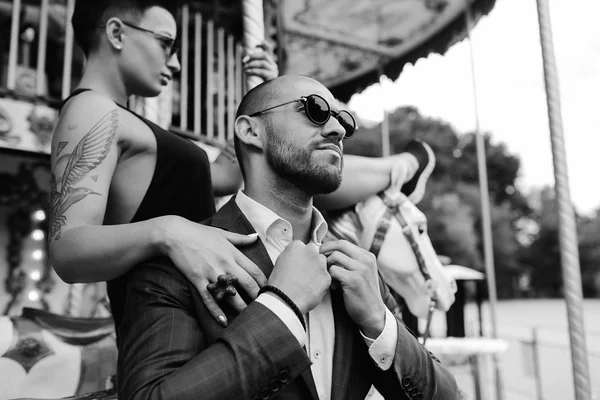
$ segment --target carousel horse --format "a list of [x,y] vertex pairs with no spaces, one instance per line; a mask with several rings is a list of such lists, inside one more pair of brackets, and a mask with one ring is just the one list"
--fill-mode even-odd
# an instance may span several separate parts
[[[117,358],[117,352],[112,318],[78,318],[62,316],[38,309],[24,308],[21,317],[0,317],[0,399],[7,399],[20,397],[55,398],[95,392],[105,389],[108,377],[115,374]],[[105,398],[100,395],[93,397],[86,396],[77,398]],[[109,394],[103,391],[102,395]]]
[[328,239],[344,239],[372,252],[376,256],[380,274],[387,285],[402,298],[406,306],[414,316],[427,319],[427,326],[423,335],[425,340],[429,334],[429,327],[434,309],[447,311],[453,303],[456,290],[456,282],[445,271],[433,248],[427,232],[427,218],[397,187],[392,187],[387,190],[369,198],[344,211],[328,215],[329,234]]

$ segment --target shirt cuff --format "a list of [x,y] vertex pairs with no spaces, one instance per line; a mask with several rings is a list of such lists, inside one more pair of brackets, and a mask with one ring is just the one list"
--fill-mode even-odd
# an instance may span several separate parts
[[301,323],[295,313],[283,301],[268,293],[262,293],[255,300],[271,310],[274,314],[278,316],[296,338],[299,342],[301,346],[305,346],[306,342],[306,333]]
[[368,353],[382,371],[386,371],[391,367],[396,351],[398,332],[398,327],[395,318],[389,309],[386,308],[386,312],[384,329],[376,339],[369,338],[360,332],[363,339],[369,348]]

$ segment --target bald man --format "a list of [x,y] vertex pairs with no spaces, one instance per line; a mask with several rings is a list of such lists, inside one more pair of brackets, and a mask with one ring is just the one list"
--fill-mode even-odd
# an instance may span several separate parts
[[[133,399],[364,399],[373,384],[386,399],[458,399],[458,391],[454,378],[418,341],[390,311],[395,305],[387,289],[379,280],[375,258],[372,254],[345,241],[322,243],[328,225],[313,204],[313,196],[335,191],[341,183],[343,163],[343,140],[355,134],[356,126],[351,113],[335,108],[332,94],[321,83],[305,77],[284,76],[254,88],[241,100],[235,124],[236,152],[243,172],[245,187],[208,221],[210,225],[241,234],[258,234],[259,241],[239,249],[262,270],[269,280],[258,297],[239,313],[223,304],[231,325],[225,328],[213,319],[194,287],[167,259],[159,259],[134,269],[129,281],[125,307],[127,318],[119,327],[118,398]],[[235,293],[230,284],[223,283],[223,291]]]

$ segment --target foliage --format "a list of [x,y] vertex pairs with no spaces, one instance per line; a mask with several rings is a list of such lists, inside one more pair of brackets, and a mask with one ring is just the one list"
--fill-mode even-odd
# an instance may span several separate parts
[[[432,180],[441,182],[468,183],[475,185],[479,185],[479,178],[477,160],[475,135],[471,133],[462,135],[457,134],[451,125],[441,120],[422,116],[414,107],[403,107],[389,115],[389,127],[390,145],[392,154],[400,153],[411,139],[418,138],[428,143],[436,156],[436,167],[432,175]],[[510,202],[513,209],[518,210],[521,214],[526,215],[530,212],[526,199],[514,186],[520,166],[520,161],[517,156],[510,154],[504,144],[492,144],[490,134],[484,134],[484,143],[486,155],[490,197],[497,205],[506,201]],[[381,124],[368,128],[361,128],[356,136],[344,143],[346,153],[370,156],[381,156]]]
[[[410,139],[418,138],[428,143],[436,155],[436,167],[428,183],[426,195],[418,207],[428,216],[429,234],[437,252],[451,257],[453,262],[478,269],[483,270],[483,247],[476,134],[471,133],[460,135],[447,123],[438,119],[424,117],[413,107],[403,107],[388,115],[391,154],[400,153]],[[519,174],[520,162],[518,156],[510,153],[503,143],[494,143],[490,134],[483,134],[483,140],[486,157],[491,214],[494,261],[498,294],[502,297],[522,295],[524,288],[518,288],[517,283],[522,276],[531,276],[531,290],[527,295],[550,296],[561,296],[560,250],[558,239],[558,225],[553,193],[549,188],[537,194],[538,198],[528,198],[514,186]],[[600,280],[600,215],[579,220],[581,265],[587,294],[600,293],[600,282],[595,285],[594,280]],[[346,153],[370,156],[381,156],[381,124],[370,128],[362,128],[354,138],[344,143]]]
[[[535,236],[532,243],[521,256],[521,261],[532,267],[532,286],[538,296],[562,296],[562,275],[560,257],[559,232],[558,210],[554,193],[551,188],[546,187],[533,194],[532,198],[537,204],[535,212],[535,219],[538,223],[539,231]],[[600,295],[600,213],[596,212],[593,216],[577,217],[578,248],[584,294],[588,296]]]
[[600,296],[600,211],[596,211],[595,216],[581,219],[578,225],[579,247],[580,262],[581,268],[584,295],[592,296],[595,295]]
[[428,230],[432,243],[438,254],[442,254],[451,258],[453,263],[476,268],[482,265],[481,258],[479,251],[479,237],[475,227],[475,218],[470,207],[463,202],[457,193],[449,192],[447,186],[439,182],[432,181],[428,185],[428,194],[418,206],[428,217]]

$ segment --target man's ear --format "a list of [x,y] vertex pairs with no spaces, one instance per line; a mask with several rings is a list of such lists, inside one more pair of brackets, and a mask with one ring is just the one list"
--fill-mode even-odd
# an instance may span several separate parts
[[108,20],[106,24],[105,33],[109,42],[115,50],[122,50],[123,46],[122,40],[123,28],[123,23],[117,18],[113,17]]
[[264,126],[258,119],[250,117],[246,115],[241,115],[235,119],[235,133],[240,142],[258,149],[263,149],[265,136],[265,131]]

